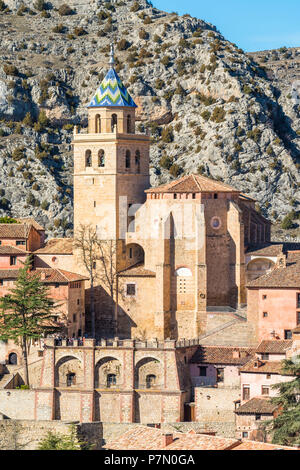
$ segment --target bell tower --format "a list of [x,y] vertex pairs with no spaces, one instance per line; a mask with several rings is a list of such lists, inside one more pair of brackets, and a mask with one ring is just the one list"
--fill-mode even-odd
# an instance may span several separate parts
[[149,158],[150,140],[149,136],[135,133],[135,115],[136,105],[123,84],[114,68],[114,48],[111,44],[110,63],[110,68],[88,106],[88,128],[87,133],[78,133],[75,126],[73,143],[74,149],[74,235],[82,225],[92,225],[97,228],[99,235],[112,240],[118,240],[124,238],[124,213],[128,214],[128,208],[134,204],[143,204],[145,200],[144,190],[150,187],[149,174]]

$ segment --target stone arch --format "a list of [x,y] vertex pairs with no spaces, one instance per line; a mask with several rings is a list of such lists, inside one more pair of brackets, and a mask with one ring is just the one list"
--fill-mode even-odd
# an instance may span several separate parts
[[[76,388],[80,388],[84,386],[84,373],[81,361],[76,357],[72,355],[68,355],[61,358],[57,361],[55,368],[55,387],[62,387],[60,388],[68,387],[72,387],[76,386]],[[69,376],[74,373],[72,383],[70,383]]]
[[87,149],[85,152],[85,167],[91,167],[92,165],[92,155],[91,150]]
[[133,243],[126,246],[126,257],[129,263],[132,265],[139,263],[144,264],[145,257],[145,253],[143,247],[137,244]]
[[101,133],[101,117],[98,113],[95,117],[95,133]]
[[192,273],[191,269],[185,266],[181,266],[176,269],[175,274],[176,277],[184,277],[184,278],[188,277],[192,277]]
[[[122,375],[122,366],[120,361],[116,357],[108,356],[101,359],[96,363],[95,368],[95,388],[109,388],[120,387],[121,383]],[[114,376],[114,380],[109,381],[112,376]]]
[[149,384],[149,377],[151,376],[155,378],[152,384],[152,388],[164,388],[163,377],[163,368],[161,362],[157,358],[151,357],[145,357],[138,361],[135,367],[135,389],[147,389]]
[[102,149],[101,148],[98,152],[98,167],[104,167],[105,165],[105,151]]
[[254,280],[268,273],[275,267],[275,263],[274,261],[267,258],[255,258],[248,263],[246,268],[246,272],[247,282],[253,280]]
[[112,114],[111,117],[111,132],[114,132],[116,128],[117,131],[117,129],[118,119],[117,114]]
[[15,351],[11,351],[8,355],[8,364],[13,365],[18,365],[19,363],[19,359],[18,355]]

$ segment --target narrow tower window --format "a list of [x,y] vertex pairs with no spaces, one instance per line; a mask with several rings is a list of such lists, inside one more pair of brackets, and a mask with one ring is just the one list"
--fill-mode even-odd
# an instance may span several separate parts
[[129,114],[127,117],[127,133],[131,133],[131,117]]
[[125,162],[125,166],[127,169],[130,168],[131,164],[131,155],[129,150],[127,150],[126,153]]
[[117,115],[115,114],[114,113],[111,117],[111,132],[114,132],[115,130],[116,127],[117,129]]
[[135,159],[136,171],[138,173],[140,173],[140,152],[141,151],[137,150],[135,155]]
[[100,149],[102,150],[99,150],[98,155],[98,167],[104,167],[105,165],[105,154],[104,150]]
[[99,114],[97,114],[95,118],[95,133],[101,133],[101,118]]
[[92,165],[92,159],[91,150],[86,150],[85,155],[85,166],[87,167],[91,167]]

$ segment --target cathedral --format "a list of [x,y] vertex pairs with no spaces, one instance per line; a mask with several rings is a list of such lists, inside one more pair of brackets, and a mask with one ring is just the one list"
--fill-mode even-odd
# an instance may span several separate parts
[[[176,180],[155,188],[150,187],[149,166],[150,137],[145,134],[137,134],[135,130],[135,117],[136,105],[121,81],[114,67],[114,55],[112,46],[109,70],[88,106],[88,126],[87,133],[80,132],[74,127],[74,237],[85,227],[94,227],[100,240],[109,240],[115,243],[114,258],[117,285],[112,296],[105,283],[98,282],[95,304],[97,333],[102,337],[112,335],[120,338],[143,339],[166,339],[197,338],[206,328],[207,312],[219,307],[238,309],[246,303],[246,284],[245,251],[250,245],[270,242],[270,223],[255,210],[255,201],[228,184],[210,179],[198,174],[186,175]],[[87,274],[81,265],[78,252],[73,252],[73,271]],[[95,270],[103,270],[103,263],[96,261]],[[107,323],[113,328],[106,328]]]

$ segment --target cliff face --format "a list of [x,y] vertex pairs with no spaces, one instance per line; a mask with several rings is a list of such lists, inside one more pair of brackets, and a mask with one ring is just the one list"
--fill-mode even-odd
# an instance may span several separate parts
[[[0,75],[0,212],[18,216],[32,216],[47,227],[50,236],[71,235],[72,224],[72,124],[87,126],[87,105],[108,67],[109,45],[113,38],[116,45],[117,70],[139,107],[137,128],[140,133],[150,128],[153,142],[151,154],[151,181],[154,186],[186,173],[199,172],[231,184],[258,200],[264,214],[275,220],[295,209],[299,200],[299,136],[300,132],[299,105],[286,74],[274,74],[271,59],[260,58],[263,54],[246,54],[224,38],[212,25],[186,15],[182,17],[157,10],[144,0],[111,2],[74,0],[68,2],[68,8],[57,0],[45,3],[41,0],[31,1],[5,0],[3,4],[0,0],[1,56]],[[298,52],[293,49],[291,67]],[[280,58],[290,51],[277,51]],[[267,51],[266,55],[273,57],[274,51]]]

